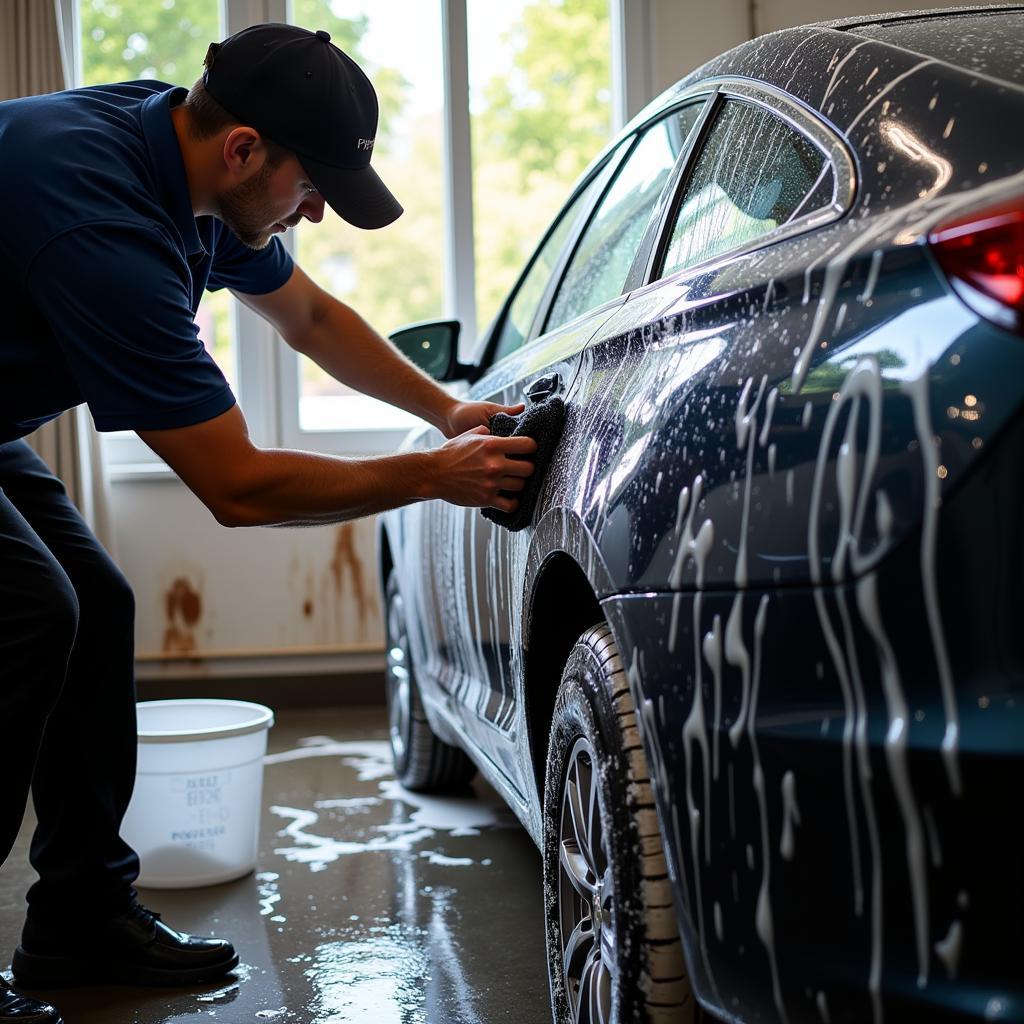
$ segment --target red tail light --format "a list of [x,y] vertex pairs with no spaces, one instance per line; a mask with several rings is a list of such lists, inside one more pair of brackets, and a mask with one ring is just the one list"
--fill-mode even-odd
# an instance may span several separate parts
[[929,241],[937,260],[959,296],[979,314],[1011,330],[1024,334],[1024,198],[1013,202],[982,210],[940,226],[930,234]]

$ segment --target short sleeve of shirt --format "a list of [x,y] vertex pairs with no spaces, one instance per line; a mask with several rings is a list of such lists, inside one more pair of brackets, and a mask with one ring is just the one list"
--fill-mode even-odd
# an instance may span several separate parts
[[190,305],[191,278],[182,257],[157,225],[144,222],[103,222],[73,228],[50,241],[33,259],[27,282],[29,293],[51,328],[100,430],[161,429],[187,426],[206,421],[232,408],[235,399],[225,378],[200,341]]
[[265,294],[275,290],[287,282],[293,270],[293,260],[277,237],[273,238],[263,250],[253,250],[240,241],[228,227],[215,220],[213,263],[207,285],[208,290],[214,291],[224,287],[247,294]]

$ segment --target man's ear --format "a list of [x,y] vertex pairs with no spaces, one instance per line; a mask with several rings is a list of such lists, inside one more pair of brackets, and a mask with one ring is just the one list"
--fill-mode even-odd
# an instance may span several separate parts
[[254,170],[258,170],[262,162],[259,156],[265,156],[265,150],[261,143],[261,137],[255,129],[247,126],[238,126],[230,131],[225,139],[222,151],[223,158],[227,169],[232,173],[244,178]]

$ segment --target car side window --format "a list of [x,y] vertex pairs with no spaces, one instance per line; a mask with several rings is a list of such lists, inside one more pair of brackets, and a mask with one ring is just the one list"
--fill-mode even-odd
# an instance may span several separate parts
[[548,283],[558,264],[559,258],[582,211],[589,208],[592,197],[604,184],[608,173],[597,172],[588,184],[564,210],[557,224],[541,248],[511,302],[501,328],[492,359],[496,362],[521,347],[528,335],[538,307],[544,296]]
[[787,222],[831,205],[835,190],[835,175],[824,154],[793,127],[764,108],[737,100],[727,100],[717,115],[682,194],[662,268],[663,277],[753,241]]
[[699,115],[702,104],[696,103],[671,113],[647,129],[620,169],[583,234],[560,285],[545,326],[545,331],[552,330],[581,314],[621,294],[628,274],[649,219],[689,134]]

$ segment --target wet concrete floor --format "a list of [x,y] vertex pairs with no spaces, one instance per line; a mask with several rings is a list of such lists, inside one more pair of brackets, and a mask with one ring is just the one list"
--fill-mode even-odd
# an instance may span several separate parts
[[[536,847],[490,788],[477,779],[468,797],[425,799],[400,789],[391,772],[383,710],[375,708],[281,711],[270,734],[264,785],[260,856],[255,874],[231,883],[194,890],[140,890],[140,900],[181,931],[227,936],[240,952],[240,967],[222,983],[187,990],[97,987],[41,993],[60,1009],[66,1024],[160,1024],[211,1019],[237,1024],[270,1020],[285,1024],[333,1024],[360,1020],[376,1024],[484,1024],[507,1021],[540,1024],[550,1021],[541,908],[541,863]],[[0,965],[9,981],[9,959],[20,935],[25,891],[35,876],[26,860],[32,820],[27,819],[7,864],[0,868]]]

